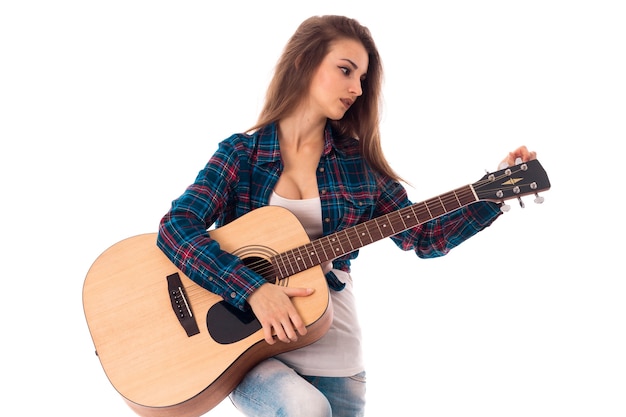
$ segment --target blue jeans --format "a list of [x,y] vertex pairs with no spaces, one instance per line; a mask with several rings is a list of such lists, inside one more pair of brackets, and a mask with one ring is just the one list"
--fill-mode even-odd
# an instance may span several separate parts
[[365,372],[349,377],[330,377],[302,376],[279,360],[272,358],[262,362],[250,371],[234,391],[230,394],[230,398],[237,409],[247,416],[264,417],[361,417],[364,415],[365,399]]

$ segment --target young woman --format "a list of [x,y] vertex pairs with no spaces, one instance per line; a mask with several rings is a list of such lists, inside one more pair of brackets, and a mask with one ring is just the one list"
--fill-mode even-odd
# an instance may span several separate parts
[[[222,141],[194,182],[173,204],[160,223],[158,246],[192,280],[240,310],[251,309],[261,323],[267,344],[295,342],[308,331],[292,301],[292,297],[308,297],[313,290],[271,284],[233,255],[223,251],[206,231],[211,225],[222,226],[259,207],[273,205],[285,206],[297,216],[311,239],[329,234],[410,205],[406,192],[382,153],[379,126],[379,111],[382,74],[381,60],[369,30],[352,19],[339,16],[323,16],[306,19],[289,41],[278,63],[257,124],[246,133],[236,134]],[[265,360],[252,369],[230,396],[235,406],[247,416],[362,416],[365,403],[365,374],[361,351],[361,337],[352,290],[351,263],[358,255],[358,250],[322,266],[329,286],[334,316],[330,330],[316,343]],[[496,203],[478,202],[391,237],[402,250],[414,250],[419,258],[440,256],[492,223],[502,213]],[[518,157],[526,161],[536,156],[522,146],[509,154],[505,160],[511,166]]]

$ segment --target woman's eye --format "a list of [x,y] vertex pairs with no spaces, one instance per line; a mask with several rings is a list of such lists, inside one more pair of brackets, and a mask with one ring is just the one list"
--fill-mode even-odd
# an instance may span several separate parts
[[350,75],[351,71],[349,68],[345,67],[339,67],[340,69],[344,74],[345,75]]

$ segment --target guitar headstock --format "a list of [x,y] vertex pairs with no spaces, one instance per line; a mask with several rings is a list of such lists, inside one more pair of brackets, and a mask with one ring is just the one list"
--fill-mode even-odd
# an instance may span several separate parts
[[546,173],[537,159],[521,163],[486,175],[471,186],[480,200],[492,201],[499,203],[509,199],[517,198],[523,208],[522,196],[534,194],[536,197],[535,202],[540,203],[544,200],[537,193],[550,189],[550,182]]

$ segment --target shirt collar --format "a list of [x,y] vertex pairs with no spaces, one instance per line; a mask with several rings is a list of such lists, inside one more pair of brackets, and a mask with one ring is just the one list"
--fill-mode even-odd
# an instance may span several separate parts
[[[256,132],[258,146],[258,150],[257,160],[259,164],[266,164],[279,161],[280,159],[280,151],[277,133],[277,126],[275,122],[260,129]],[[326,156],[332,152],[335,147],[330,121],[327,121],[324,131],[324,143],[323,156]]]

